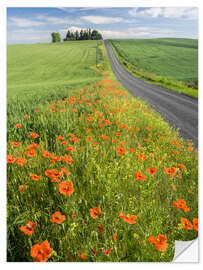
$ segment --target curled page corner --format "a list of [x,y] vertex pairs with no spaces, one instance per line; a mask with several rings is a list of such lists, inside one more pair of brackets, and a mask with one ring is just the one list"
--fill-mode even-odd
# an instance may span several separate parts
[[[198,237],[197,239],[189,241],[179,241],[175,240],[175,252],[173,260],[173,262],[192,262],[197,263],[198,261]],[[189,256],[187,259],[184,260],[184,258],[186,258],[186,256]],[[185,254],[185,253],[189,253],[187,254]],[[184,254],[185,256],[183,256]]]

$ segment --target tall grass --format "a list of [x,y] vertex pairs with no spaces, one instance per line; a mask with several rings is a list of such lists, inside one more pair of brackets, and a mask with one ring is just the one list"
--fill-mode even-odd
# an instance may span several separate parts
[[[46,101],[40,102],[39,93],[32,101],[24,99],[20,105],[12,99],[12,106],[8,107],[8,152],[9,156],[7,168],[8,172],[7,202],[8,226],[8,261],[28,261],[39,260],[45,249],[49,254],[44,260],[57,262],[62,261],[86,261],[95,262],[112,261],[116,262],[135,261],[172,261],[174,253],[174,240],[190,240],[197,237],[197,227],[192,220],[197,217],[198,190],[197,175],[197,154],[191,142],[185,141],[157,114],[146,103],[132,97],[115,79],[110,70],[104,46],[100,44],[103,57],[102,72],[99,73],[102,78],[87,86],[67,91],[65,95],[59,91]],[[52,215],[59,211],[63,217],[60,224],[55,223]],[[62,182],[72,183],[73,188],[60,190]],[[188,219],[192,224],[192,229],[184,227],[182,218]],[[179,198],[185,201],[184,207],[174,207]],[[29,221],[34,223],[31,236],[24,233],[30,229]],[[33,251],[39,247],[39,254],[35,257]],[[46,245],[40,246],[47,239],[51,249]],[[46,170],[59,170],[52,175]],[[21,163],[23,159],[27,160],[25,164]],[[27,224],[26,229],[21,228]],[[171,168],[171,172],[165,168]],[[140,179],[137,173],[141,173]]]

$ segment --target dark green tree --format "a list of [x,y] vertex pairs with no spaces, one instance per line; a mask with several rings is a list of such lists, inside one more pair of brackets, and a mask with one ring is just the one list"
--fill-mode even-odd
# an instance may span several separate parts
[[60,42],[61,40],[60,34],[57,32],[52,32],[51,34],[52,38],[52,42],[55,43],[56,42]]

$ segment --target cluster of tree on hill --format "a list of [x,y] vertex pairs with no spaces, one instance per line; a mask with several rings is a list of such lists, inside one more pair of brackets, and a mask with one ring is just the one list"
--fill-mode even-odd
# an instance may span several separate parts
[[[66,36],[63,40],[64,41],[69,41],[86,40],[101,40],[103,39],[101,33],[100,33],[96,30],[92,30],[89,28],[90,29],[83,30],[81,29],[80,31],[76,30],[77,31],[72,31],[68,30]],[[54,32],[50,35],[52,36],[52,42],[60,42],[61,40],[60,34],[56,32]]]

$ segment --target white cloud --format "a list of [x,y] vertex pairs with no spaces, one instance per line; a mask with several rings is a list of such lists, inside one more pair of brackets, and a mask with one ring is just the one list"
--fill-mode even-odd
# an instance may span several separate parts
[[42,22],[31,20],[20,18],[16,18],[16,17],[14,18],[10,18],[9,20],[9,24],[14,25],[18,27],[33,27],[43,25],[44,23]]
[[137,17],[144,16],[142,17],[148,16],[154,18],[162,17],[165,18],[181,18],[190,20],[194,20],[198,18],[198,8],[178,7],[164,7],[166,8],[160,7],[155,7],[151,8],[146,8],[142,10],[141,10],[137,8],[133,8],[133,9],[129,11],[129,15],[136,17]]
[[44,18],[47,22],[51,22],[53,24],[78,24],[78,25],[82,24],[81,20],[79,19],[74,19],[74,20],[69,18],[69,17],[60,18],[56,17],[44,17]]
[[85,20],[86,21],[96,24],[103,24],[114,23],[121,22],[123,19],[119,17],[113,17],[97,16],[82,16],[81,18]]

